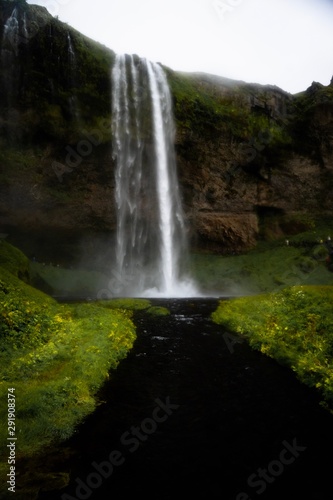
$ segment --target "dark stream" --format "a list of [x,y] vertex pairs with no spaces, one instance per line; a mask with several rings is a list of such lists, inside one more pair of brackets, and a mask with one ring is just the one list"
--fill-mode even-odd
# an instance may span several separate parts
[[244,343],[234,343],[224,330],[210,321],[209,315],[217,306],[216,300],[155,300],[153,305],[165,305],[173,313],[168,317],[152,317],[143,312],[135,313],[138,336],[134,348],[112,376],[99,395],[104,402],[64,447],[73,453],[66,465],[71,471],[71,484],[62,491],[40,493],[38,499],[121,499],[142,496],[145,500],[186,498],[239,500],[268,499],[321,500],[332,497],[332,431],[333,417],[320,407],[315,393],[297,382],[293,374],[270,359],[252,350]]

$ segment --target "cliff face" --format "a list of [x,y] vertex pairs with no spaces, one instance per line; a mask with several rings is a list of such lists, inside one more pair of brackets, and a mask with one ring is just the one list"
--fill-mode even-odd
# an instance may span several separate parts
[[[203,89],[215,98],[216,103],[228,103],[229,116],[221,116],[206,134],[195,126],[178,128],[177,142],[180,176],[184,191],[186,210],[191,220],[191,229],[198,242],[218,251],[237,251],[252,248],[258,237],[273,238],[291,234],[305,228],[313,217],[329,216],[332,212],[333,179],[332,134],[333,85],[325,87],[315,83],[304,93],[293,96],[275,87],[244,84],[206,75],[190,75],[191,80],[196,89]],[[178,107],[176,99],[176,108],[182,124],[184,119]],[[204,119],[202,123],[206,124],[210,121]]]
[[[276,87],[255,85],[202,74],[180,74],[165,67],[173,96],[177,131],[175,140],[180,181],[191,242],[196,247],[219,252],[244,251],[254,247],[258,237],[272,238],[286,235],[304,228],[313,216],[331,216],[333,206],[333,87],[314,84],[303,93],[293,96]],[[41,7],[29,6],[23,1],[0,1],[0,91],[0,224],[2,232],[39,231],[61,235],[109,232],[114,231],[116,222],[114,202],[114,169],[111,141],[111,68],[114,58],[113,52],[89,39],[52,17]]]

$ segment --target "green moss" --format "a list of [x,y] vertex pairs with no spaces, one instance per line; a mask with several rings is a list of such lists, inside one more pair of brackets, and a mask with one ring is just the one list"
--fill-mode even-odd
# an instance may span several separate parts
[[259,227],[260,237],[268,241],[273,241],[283,236],[287,237],[308,232],[316,228],[316,222],[315,217],[311,214],[298,213],[286,214],[271,214],[268,209],[268,213],[259,213]]
[[29,259],[18,249],[14,247],[10,244],[4,240],[0,240],[0,267],[5,269],[11,273],[15,276],[25,281],[29,281],[30,268]]
[[103,300],[98,303],[101,307],[104,307],[110,309],[136,310],[144,310],[150,308],[151,304],[149,300],[145,299],[131,298],[118,298],[120,299]]
[[[254,95],[258,98],[267,99],[267,89],[261,87],[221,78],[219,82],[214,82],[214,77],[206,74],[206,79],[211,80],[208,86],[204,76],[174,72],[165,67],[174,102],[174,111],[177,125],[180,130],[189,130],[194,134],[212,139],[223,134],[235,141],[242,143],[250,140],[258,144],[261,151],[263,145],[261,138],[265,132],[267,138],[264,145],[266,154],[274,155],[275,160],[281,149],[289,146],[291,139],[289,131],[281,121],[273,118],[267,114],[253,113],[249,104]],[[260,156],[259,151],[256,156]]]
[[289,112],[290,116],[289,131],[293,139],[293,148],[301,154],[306,155],[324,166],[322,155],[324,149],[330,150],[330,139],[327,127],[320,125],[321,119],[318,120],[316,115],[318,112],[324,116],[332,111],[333,105],[333,85],[324,86],[314,82],[310,88],[296,95],[290,105]]
[[292,104],[291,110],[296,111],[300,113],[304,116],[308,113],[308,111],[312,110],[319,104],[325,104],[325,105],[333,103],[333,86],[331,85],[326,86],[319,84],[314,83],[311,87],[306,90],[295,95]]
[[[12,105],[15,109],[14,122],[8,110],[8,104],[6,96],[0,99],[5,135],[13,145],[40,144],[66,145],[70,143],[76,144],[82,137],[82,130],[95,128],[101,118],[110,121],[111,101],[110,69],[114,58],[114,53],[106,47],[84,36],[66,24],[51,16],[45,8],[24,4],[18,8],[20,13],[25,12],[30,43],[20,43],[15,61],[15,80],[24,82],[19,91],[13,87],[11,97]],[[10,8],[5,1],[3,9],[11,12],[15,3]],[[110,142],[110,135],[103,134],[102,141]],[[69,52],[69,37],[73,52]],[[7,129],[12,129],[14,133],[7,134]],[[3,14],[5,19],[8,14]],[[0,21],[2,16],[0,11]]]
[[315,387],[321,394],[323,399],[323,403],[333,412],[333,286],[294,286],[272,294],[239,298],[221,302],[218,308],[212,315],[212,320],[234,332],[244,336],[252,347],[273,358],[292,369],[300,380],[311,387]]
[[231,132],[236,136],[242,135],[246,123],[244,111],[235,101],[240,100],[238,96],[233,99],[228,96],[219,96],[207,91],[193,75],[188,75],[174,72],[166,68],[169,83],[174,102],[174,112],[179,128],[189,129],[197,134],[211,135],[215,135],[223,130]]
[[170,311],[167,308],[159,306],[154,306],[147,309],[147,313],[150,314],[154,316],[166,316],[170,315]]
[[[191,273],[204,291],[228,295],[246,295],[274,291],[287,286],[303,284],[308,285],[331,285],[333,281],[333,275],[326,263],[327,249],[321,241],[325,242],[328,236],[333,234],[333,221],[323,219],[317,220],[305,217],[304,219],[300,218],[283,219],[290,230],[313,226],[309,230],[288,236],[289,245],[286,244],[286,237],[269,241],[259,241],[256,248],[245,254],[237,255],[227,255],[193,254],[190,263]],[[266,221],[267,227],[274,225],[271,219]]]
[[[19,433],[20,445],[17,458],[34,455],[50,444],[68,438],[74,431],[76,427],[98,404],[97,391],[132,347],[135,337],[135,328],[128,314],[116,309],[109,310],[94,304],[59,305],[55,300],[25,283],[16,276],[18,265],[22,260],[26,262],[21,253],[9,246],[2,255],[4,263],[12,272],[0,266],[0,399],[6,400],[8,387],[14,387],[17,402],[16,425]],[[7,433],[5,404],[0,407],[0,440],[5,441]],[[5,454],[0,455],[0,464],[7,460]],[[3,258],[8,256],[9,248],[11,260]]]
[[[2,165],[7,167],[9,172],[13,169],[22,171],[23,170],[35,170],[37,166],[39,161],[30,149],[20,149],[19,151],[17,147],[8,146],[4,141],[0,141],[0,162]],[[40,156],[43,153],[39,152]]]
[[[16,298],[16,305],[21,313],[24,307],[33,313],[35,330],[27,336],[30,325],[26,316],[21,314],[19,337],[20,343],[16,342],[10,331],[6,338],[8,348],[0,354],[2,364],[0,390],[2,398],[9,384],[16,388],[17,399],[21,398],[17,414],[17,426],[20,430],[20,451],[26,455],[31,455],[54,441],[65,439],[72,434],[77,424],[95,408],[97,402],[95,396],[98,389],[107,378],[110,370],[116,368],[120,360],[124,358],[134,342],[134,329],[130,319],[118,311],[110,311],[92,305],[66,306],[45,310],[45,303],[43,307],[44,311],[31,301],[21,304]],[[4,310],[2,316],[4,323],[11,312]]]

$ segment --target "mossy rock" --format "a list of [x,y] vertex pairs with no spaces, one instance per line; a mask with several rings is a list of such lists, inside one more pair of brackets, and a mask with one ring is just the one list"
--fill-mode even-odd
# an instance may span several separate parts
[[101,306],[110,309],[115,309],[136,310],[143,310],[147,309],[151,307],[150,301],[146,299],[132,298],[116,298],[118,299],[113,299],[100,301],[97,303]]
[[159,306],[153,306],[148,309],[147,308],[147,313],[154,316],[166,316],[170,315],[170,311],[167,308]]

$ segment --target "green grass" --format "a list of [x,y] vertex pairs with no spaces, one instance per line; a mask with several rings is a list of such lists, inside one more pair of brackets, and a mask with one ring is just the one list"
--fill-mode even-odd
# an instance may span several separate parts
[[106,308],[111,309],[136,310],[144,310],[150,308],[151,304],[149,300],[145,299],[133,298],[117,298],[115,299],[105,300],[99,301],[99,305]]
[[[291,235],[272,241],[259,241],[256,248],[244,254],[236,255],[216,255],[197,253],[192,255],[190,265],[192,275],[199,284],[203,291],[218,293],[222,295],[245,295],[276,291],[292,285],[333,285],[333,274],[328,268],[325,261],[327,254],[327,250],[321,241],[325,241],[328,235],[333,235],[333,224],[329,221],[319,221],[313,223],[313,227],[298,234]],[[285,237],[289,238],[289,247],[285,242]]]
[[325,262],[316,260],[307,254],[302,248],[288,247],[282,242],[280,246],[268,248],[263,247],[247,254],[235,256],[193,255],[191,259],[192,274],[204,290],[229,295],[246,295],[272,291],[294,284],[333,284],[333,274],[327,269]]
[[153,306],[148,309],[147,308],[147,313],[154,316],[166,316],[170,315],[170,313],[169,309],[161,306]]
[[144,310],[148,314],[158,316],[165,316],[170,314],[170,312],[167,308],[158,306],[151,306],[151,302],[147,299],[133,298],[120,298],[118,299],[112,299],[98,302],[100,306],[110,309],[117,309],[133,311]]
[[[17,278],[18,270],[22,270],[27,262],[23,254],[6,243],[1,243],[0,250],[0,399],[0,440],[3,444],[7,438],[7,396],[9,388],[15,388],[16,404],[16,436],[18,440],[17,459],[37,454],[50,445],[70,437],[79,423],[96,408],[98,401],[98,390],[130,350],[135,339],[135,330],[129,311],[101,307],[97,304],[59,304],[55,300]],[[0,471],[6,470],[6,453],[0,454]],[[6,264],[9,249],[10,258]]]
[[0,241],[0,267],[5,267],[7,271],[11,273],[15,276],[28,281],[30,277],[29,259],[18,249],[14,247],[8,243],[4,240]]
[[[230,81],[227,85],[230,91],[223,91],[216,85],[204,83],[205,78],[201,75],[181,73],[165,68],[174,102],[174,111],[178,129],[191,130],[193,134],[198,134],[202,137],[206,137],[210,140],[218,133],[222,133],[239,141],[257,137],[264,131],[270,137],[266,148],[276,152],[278,148],[286,146],[290,143],[290,136],[284,125],[268,116],[252,113],[248,104],[249,98],[253,95],[254,89],[252,85],[243,83]],[[255,91],[263,100],[267,99],[266,90],[257,86]]]
[[280,363],[291,368],[296,374],[299,380],[311,387],[315,388],[320,392],[324,405],[333,412],[333,286],[293,286],[274,293],[262,295],[238,298],[220,302],[218,309],[212,315],[213,321],[219,324],[223,324],[228,329],[245,337],[253,348],[275,359]]

